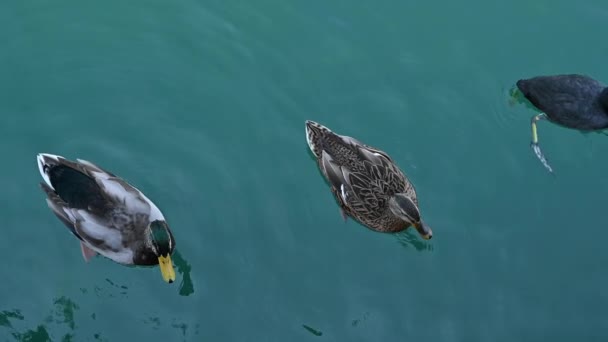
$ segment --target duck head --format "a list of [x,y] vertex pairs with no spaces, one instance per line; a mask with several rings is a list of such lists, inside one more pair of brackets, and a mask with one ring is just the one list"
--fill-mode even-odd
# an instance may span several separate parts
[[151,222],[147,231],[149,235],[149,240],[151,243],[151,248],[153,252],[158,259],[158,264],[164,280],[169,283],[175,282],[175,273],[172,262],[171,257],[174,247],[174,243],[172,234],[170,231],[166,222],[160,220],[156,220]]
[[414,226],[423,239],[431,239],[433,234],[429,226],[424,223],[421,219],[419,209],[410,197],[402,193],[396,193],[389,201],[389,208],[395,215],[407,223]]

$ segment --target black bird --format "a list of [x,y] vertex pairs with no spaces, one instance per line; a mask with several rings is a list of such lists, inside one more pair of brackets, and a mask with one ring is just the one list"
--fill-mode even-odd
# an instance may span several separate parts
[[608,128],[608,88],[598,81],[584,75],[571,74],[567,75],[543,76],[519,80],[516,85],[526,99],[543,113],[533,116],[531,121],[532,129],[532,141],[531,145],[536,155],[547,169],[551,172],[553,171],[543,154],[538,144],[538,138],[536,124],[538,120],[545,119],[564,127],[576,129],[585,132],[599,131]]

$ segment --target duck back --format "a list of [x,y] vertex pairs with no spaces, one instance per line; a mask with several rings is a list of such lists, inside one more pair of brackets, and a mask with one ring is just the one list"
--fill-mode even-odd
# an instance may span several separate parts
[[90,177],[77,170],[64,165],[57,165],[52,167],[48,172],[51,183],[57,195],[71,207],[74,208],[83,209],[91,207],[102,207],[105,201],[98,184]]

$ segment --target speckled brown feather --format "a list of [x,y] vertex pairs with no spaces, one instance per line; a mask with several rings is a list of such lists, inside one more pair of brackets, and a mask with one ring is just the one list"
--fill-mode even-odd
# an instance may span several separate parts
[[[418,205],[415,188],[386,152],[362,143],[354,138],[339,135],[318,123],[307,121],[307,140],[312,152],[317,158],[317,163],[322,173],[328,181],[333,195],[344,213],[372,230],[383,232],[396,232],[406,229],[410,224],[394,215],[388,206],[389,199],[396,193],[404,193]],[[342,197],[343,190],[346,198]]]

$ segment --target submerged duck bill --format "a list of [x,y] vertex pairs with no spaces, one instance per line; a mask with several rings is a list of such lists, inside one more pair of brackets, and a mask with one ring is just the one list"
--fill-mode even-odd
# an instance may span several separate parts
[[159,256],[158,258],[160,271],[165,282],[172,283],[175,281],[175,273],[174,269],[170,255],[166,255],[168,256]]
[[423,222],[414,225],[419,234],[423,239],[428,240],[432,239],[433,235],[432,229],[427,225]]
[[432,239],[432,233],[427,234],[421,235],[421,236],[424,240],[428,240]]

